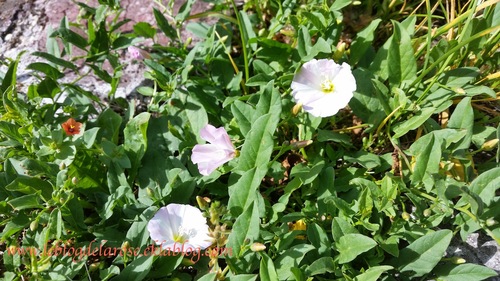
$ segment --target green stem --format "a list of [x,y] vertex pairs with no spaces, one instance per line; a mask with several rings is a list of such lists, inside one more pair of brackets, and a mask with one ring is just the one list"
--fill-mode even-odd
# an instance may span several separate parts
[[[249,77],[249,62],[248,57],[247,42],[245,37],[245,33],[243,29],[243,23],[238,11],[234,0],[230,0],[233,6],[234,11],[237,19],[239,32],[240,32],[242,43],[242,47],[244,62],[245,73],[245,77],[244,81],[248,81]],[[244,92],[246,93],[246,85],[244,88]]]

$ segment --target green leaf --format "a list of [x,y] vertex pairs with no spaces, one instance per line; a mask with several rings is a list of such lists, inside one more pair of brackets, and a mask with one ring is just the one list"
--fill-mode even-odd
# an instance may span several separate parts
[[229,186],[229,196],[228,208],[233,216],[240,214],[254,202],[255,198],[255,193],[260,185],[262,180],[267,172],[267,166],[259,166],[261,167],[252,168],[244,173],[238,178],[239,175],[235,173],[231,174],[229,182],[235,182]]
[[278,276],[276,272],[275,265],[274,267],[273,260],[264,252],[260,252],[260,254],[262,258],[260,262],[260,268],[259,270],[260,280],[265,281],[273,281],[278,280]]
[[407,247],[401,251],[399,257],[395,262],[398,266],[398,269],[403,272],[410,272],[411,277],[419,277],[430,272],[436,266],[443,256],[450,242],[453,235],[451,230],[440,230],[435,232],[429,233],[417,239]]
[[199,281],[215,281],[217,276],[217,273],[213,272],[211,273],[205,274],[205,275],[198,279],[196,280]]
[[40,196],[38,191],[37,193],[31,194],[26,195],[15,198],[12,199],[8,201],[8,204],[11,205],[14,210],[20,210],[32,208],[43,208],[43,205],[39,202]]
[[321,274],[330,273],[334,272],[337,267],[332,257],[322,257],[312,262],[305,270],[306,275],[308,276],[312,276]]
[[470,191],[478,195],[484,203],[488,206],[492,203],[494,199],[496,194],[496,190],[500,189],[500,167],[497,167],[482,173],[471,183],[469,187]]
[[35,70],[43,73],[54,80],[56,80],[64,76],[58,69],[54,67],[49,64],[40,62],[35,62],[27,66],[27,69]]
[[257,47],[257,43],[250,43],[251,39],[253,41],[252,39],[256,38],[256,35],[253,29],[253,25],[250,20],[247,13],[245,11],[241,10],[242,11],[239,11],[240,20],[239,25],[241,26],[240,30],[242,31],[242,37],[243,43],[245,42],[249,45],[251,49],[255,51]]
[[21,53],[16,60],[10,63],[10,64],[7,71],[4,76],[0,87],[0,94],[4,94],[10,86],[15,86],[17,82],[17,70],[19,59],[21,55]]
[[164,16],[158,9],[154,8],[153,9],[154,16],[159,27],[166,36],[173,40],[177,38],[177,34],[174,28],[170,25],[168,21]]
[[358,256],[363,253],[371,249],[377,245],[377,242],[370,238],[364,235],[360,234],[347,234],[342,236],[336,244],[337,249],[340,254],[338,257],[338,263],[341,264],[347,263],[353,260]]
[[258,209],[255,204],[251,204],[236,220],[233,226],[233,228],[228,238],[227,247],[233,250],[234,255],[229,258],[235,262],[246,252],[244,246],[247,239],[248,239],[250,244],[259,237],[259,216]]
[[52,197],[53,190],[52,186],[48,181],[40,179],[35,177],[31,177],[23,175],[19,175],[17,178],[12,181],[9,185],[5,186],[5,190],[20,192],[25,194],[29,194],[38,193],[42,196],[45,201],[49,201]]
[[258,118],[253,124],[252,129],[248,132],[247,137],[242,147],[237,170],[244,171],[267,164],[272,153],[274,145],[273,134],[279,120],[279,117],[271,113],[268,113]]
[[406,80],[410,80],[415,79],[417,68],[416,60],[414,56],[414,52],[410,36],[407,31],[399,22],[393,21],[394,27],[394,35],[391,42],[387,59],[390,85],[396,86]]
[[307,230],[307,237],[308,239],[311,243],[317,250],[320,255],[323,255],[330,252],[331,244],[331,243],[325,230],[315,223],[313,223],[308,225]]
[[439,268],[436,270],[437,280],[450,281],[456,281],[471,280],[478,281],[483,280],[490,277],[499,276],[493,269],[483,266],[474,264],[461,264],[459,265],[449,266],[445,268]]
[[411,178],[413,183],[417,183],[421,182],[426,174],[431,174],[439,172],[439,164],[441,157],[441,145],[440,140],[436,139],[433,134],[427,134],[419,139],[411,146],[409,150],[411,155],[415,157],[416,161]]
[[141,160],[144,155],[147,148],[148,143],[147,138],[147,132],[148,124],[150,117],[150,113],[144,112],[131,119],[128,123],[123,131],[124,135],[124,148],[127,153],[128,157],[131,161],[131,168],[129,171],[129,178],[135,179],[138,170],[141,164]]
[[397,124],[392,128],[394,133],[395,133],[393,137],[394,138],[399,138],[407,133],[411,130],[417,129],[419,127],[426,121],[428,120],[435,111],[435,107],[428,107],[421,110],[414,116],[404,121]]
[[35,52],[31,54],[35,56],[37,56],[43,58],[52,63],[56,65],[62,66],[62,67],[71,69],[72,70],[77,71],[77,67],[72,63],[54,56],[54,55],[48,53],[42,52]]
[[255,109],[250,105],[241,101],[237,100],[231,104],[231,111],[237,122],[239,126],[239,128],[244,137],[246,137],[251,128],[252,124],[252,120],[255,112]]
[[279,280],[286,280],[292,276],[292,271],[291,273],[290,268],[295,267],[299,267],[302,260],[308,252],[314,249],[313,245],[304,244],[300,244],[292,247],[280,254],[278,258],[274,262],[277,272]]
[[126,281],[130,280],[131,281],[139,281],[144,279],[148,274],[152,267],[154,255],[149,255],[147,256],[141,256],[132,261],[120,274],[121,275],[116,276],[113,280]]
[[467,133],[463,139],[456,144],[452,146],[454,150],[464,149],[468,149],[471,144],[474,126],[474,113],[471,104],[471,97],[465,97],[460,102],[451,116],[448,123],[447,127],[459,130],[465,130]]
[[311,48],[311,40],[310,36],[309,31],[306,26],[302,26],[300,30],[298,32],[297,45],[297,49],[298,53],[301,58],[305,58],[309,53]]
[[354,278],[354,281],[377,281],[382,273],[389,270],[393,269],[393,267],[391,266],[384,265],[382,266],[378,266],[372,267],[367,270],[363,273],[359,275]]
[[372,44],[375,35],[375,31],[382,19],[376,19],[371,22],[368,26],[361,31],[357,33],[357,37],[353,42],[350,48],[350,61],[351,65],[357,64]]
[[156,31],[149,23],[145,22],[139,22],[133,26],[134,33],[139,36],[142,36],[148,38],[152,38],[156,35]]
[[357,229],[346,220],[342,217],[338,216],[340,217],[334,217],[332,220],[332,232],[333,240],[335,241],[339,241],[341,237],[342,237],[348,234],[357,234],[359,233]]
[[228,276],[223,280],[228,281],[256,281],[258,276],[255,274],[238,274],[240,275]]

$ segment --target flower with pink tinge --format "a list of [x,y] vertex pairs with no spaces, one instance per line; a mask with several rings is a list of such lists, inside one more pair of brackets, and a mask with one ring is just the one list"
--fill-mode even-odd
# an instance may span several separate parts
[[334,115],[341,109],[345,107],[353,96],[353,92],[356,90],[356,82],[350,67],[346,62],[340,65],[329,59],[322,59],[318,60],[314,59],[303,65],[299,71],[294,77],[291,85],[293,98],[297,104],[302,105],[305,111],[317,117],[326,117]]
[[150,58],[150,54],[146,51],[137,47],[133,46],[129,46],[128,48],[128,52],[131,56],[134,59],[141,60]]
[[159,209],[152,219],[148,223],[147,228],[151,238],[157,245],[161,245],[162,249],[177,252],[194,251],[200,249],[205,249],[212,245],[213,238],[209,236],[209,228],[206,219],[200,210],[190,205],[178,204],[173,203]]
[[202,139],[206,140],[210,144],[199,144],[195,145],[192,151],[192,156],[191,158],[193,163],[197,164],[200,174],[207,176],[225,163],[233,159],[236,155],[236,151],[224,127],[216,128],[208,123],[204,128],[201,129],[200,135]]

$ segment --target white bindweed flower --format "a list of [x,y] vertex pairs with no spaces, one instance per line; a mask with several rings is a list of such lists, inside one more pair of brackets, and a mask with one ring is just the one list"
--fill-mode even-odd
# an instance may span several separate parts
[[190,205],[176,204],[170,204],[165,207],[160,208],[159,210],[149,222],[147,226],[151,239],[164,250],[170,250],[176,252],[193,251],[196,249],[205,249],[212,245],[213,240],[209,235],[209,228],[207,224],[206,219],[202,214],[200,210]]
[[356,89],[356,82],[349,65],[344,62],[342,65],[336,64],[333,60],[323,59],[318,60],[314,59],[303,65],[299,72],[295,75],[291,85],[293,98],[299,104],[308,112],[317,117],[326,117],[334,115],[341,109],[345,107],[353,96],[353,93]]
[[200,135],[202,139],[206,140],[210,144],[198,144],[193,147],[191,159],[193,163],[197,164],[200,174],[204,175],[208,175],[221,166],[232,159],[236,156],[236,151],[224,127],[216,128],[208,123],[204,128],[201,129]]

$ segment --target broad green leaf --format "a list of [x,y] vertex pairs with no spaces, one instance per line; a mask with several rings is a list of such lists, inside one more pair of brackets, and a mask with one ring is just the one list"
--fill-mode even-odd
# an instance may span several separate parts
[[350,61],[351,65],[357,64],[372,44],[375,35],[375,31],[382,19],[377,19],[372,21],[368,26],[361,31],[357,33],[356,38],[352,43],[350,50]]
[[377,245],[377,242],[370,238],[364,235],[360,234],[347,234],[342,236],[336,244],[337,251],[340,253],[338,257],[338,263],[341,264],[347,263],[355,259],[356,257],[365,252],[368,251]]
[[401,272],[410,272],[409,274],[413,277],[419,277],[432,271],[432,269],[436,266],[443,256],[451,240],[453,234],[451,230],[440,230],[435,232],[429,233],[419,238],[404,249],[400,251],[399,258],[395,262]]
[[470,145],[472,138],[474,126],[474,113],[471,104],[471,97],[465,97],[457,106],[455,110],[449,119],[447,127],[450,128],[460,130],[465,130],[467,133],[463,139],[453,146],[453,150],[468,149]]
[[357,88],[349,104],[356,116],[360,117],[364,122],[376,127],[386,116],[384,109],[380,100],[376,93],[372,80],[374,78],[373,73],[367,70],[358,68],[353,71],[353,74],[356,80]]
[[437,173],[439,170],[439,164],[441,157],[441,145],[440,140],[436,139],[433,134],[427,134],[419,139],[411,146],[409,150],[411,155],[413,155],[416,161],[413,169],[413,173],[411,177],[413,183],[418,183],[422,181],[427,173],[430,174]]
[[230,182],[229,191],[229,197],[228,207],[231,213],[235,216],[242,213],[246,209],[254,202],[255,198],[255,193],[260,185],[262,180],[267,172],[267,166],[259,166],[261,167],[252,168],[244,173],[240,176],[235,173],[231,174],[229,181]]
[[52,186],[49,182],[36,177],[31,177],[23,175],[19,175],[16,179],[6,186],[5,187],[6,190],[20,192],[24,194],[29,194],[38,193],[42,196],[45,201],[49,201],[52,197],[53,190]]
[[37,193],[25,195],[9,200],[7,203],[13,207],[15,211],[19,210],[35,208],[43,208],[43,206],[40,202],[40,196],[38,191]]
[[133,26],[134,33],[140,36],[148,38],[153,38],[156,34],[156,29],[153,28],[149,23],[145,22],[139,22]]
[[184,126],[188,126],[192,131],[198,143],[205,142],[200,135],[201,130],[204,126],[208,124],[208,118],[207,113],[204,108],[202,104],[201,104],[196,100],[190,96],[186,96],[186,101],[182,115],[185,120]]
[[98,135],[101,137],[114,142],[114,143],[118,143],[118,137],[120,130],[120,126],[122,122],[122,117],[115,112],[111,108],[107,108],[101,113],[97,119],[97,126],[101,128]]
[[471,183],[469,187],[470,191],[478,195],[484,203],[488,206],[492,203],[498,189],[500,189],[500,167],[497,167],[485,172],[481,174]]
[[431,117],[435,110],[436,109],[432,107],[428,107],[421,110],[414,116],[393,126],[393,130],[394,134],[393,138],[399,138],[407,133],[411,130],[417,129],[419,127],[426,121]]
[[417,68],[416,60],[414,56],[414,52],[410,36],[407,31],[399,22],[393,21],[394,27],[394,35],[392,38],[391,44],[388,51],[387,64],[388,64],[389,78],[391,85],[396,86],[402,83],[403,81],[415,79]]
[[445,268],[439,268],[436,270],[437,280],[450,281],[460,281],[471,280],[478,281],[486,279],[490,277],[499,276],[493,269],[484,266],[473,264],[461,264],[459,265],[449,266]]
[[317,250],[320,255],[323,255],[330,252],[331,244],[331,243],[325,230],[315,223],[314,223],[307,225],[307,237],[308,239],[311,243]]
[[260,280],[265,281],[273,281],[278,280],[278,278],[275,267],[273,263],[273,260],[264,252],[260,252],[260,254],[262,258],[260,264],[259,274],[260,276]]
[[348,234],[357,234],[359,233],[357,229],[346,220],[342,217],[338,216],[340,217],[334,217],[332,220],[332,231],[333,241],[337,242],[340,241],[340,238]]
[[147,256],[141,256],[132,261],[117,277],[113,278],[113,280],[126,281],[130,280],[131,281],[139,281],[144,279],[148,274],[152,267],[154,257],[152,254]]
[[321,257],[310,264],[305,270],[306,275],[308,276],[312,276],[321,274],[330,273],[334,272],[337,267],[332,257]]
[[231,111],[237,122],[240,130],[244,137],[245,136],[246,136],[250,130],[252,125],[252,120],[254,115],[255,109],[250,105],[241,101],[237,100],[231,105]]
[[233,250],[234,255],[228,258],[236,262],[245,252],[244,246],[248,238],[250,244],[254,242],[254,240],[258,239],[260,226],[259,225],[259,216],[258,209],[255,203],[247,208],[236,220],[234,224],[231,232],[228,238],[227,247]]
[[196,280],[199,281],[215,281],[217,276],[217,273],[213,272],[211,273],[205,274],[205,275],[198,279]]
[[237,168],[239,170],[244,171],[267,164],[272,153],[274,144],[273,138],[273,134],[278,122],[279,118],[273,114],[269,113],[257,119],[253,124],[252,129],[248,132],[247,137],[241,149],[241,154]]
[[447,71],[443,75],[439,77],[439,83],[445,85],[450,88],[457,89],[464,86],[469,83],[473,82],[476,77],[480,74],[479,69],[472,67],[462,67]]
[[306,26],[302,26],[300,30],[298,32],[297,45],[297,49],[298,53],[301,58],[305,58],[310,52],[312,46],[311,45],[311,40],[310,36],[309,31]]
[[292,247],[280,254],[278,258],[274,262],[278,275],[279,280],[285,280],[291,277],[293,275],[289,268],[295,267],[299,267],[300,264],[305,255],[310,251],[314,249],[313,245],[304,244],[300,244]]
[[382,266],[375,266],[370,268],[363,273],[359,275],[354,278],[354,281],[375,281],[379,280],[380,275],[386,271],[393,269],[393,267],[391,266],[384,265]]
[[144,112],[131,119],[127,124],[123,132],[124,134],[124,148],[127,153],[128,157],[131,161],[131,168],[129,171],[129,178],[135,179],[138,170],[141,164],[141,160],[144,155],[147,148],[148,143],[147,138],[147,132],[148,124],[150,117],[150,113]]

